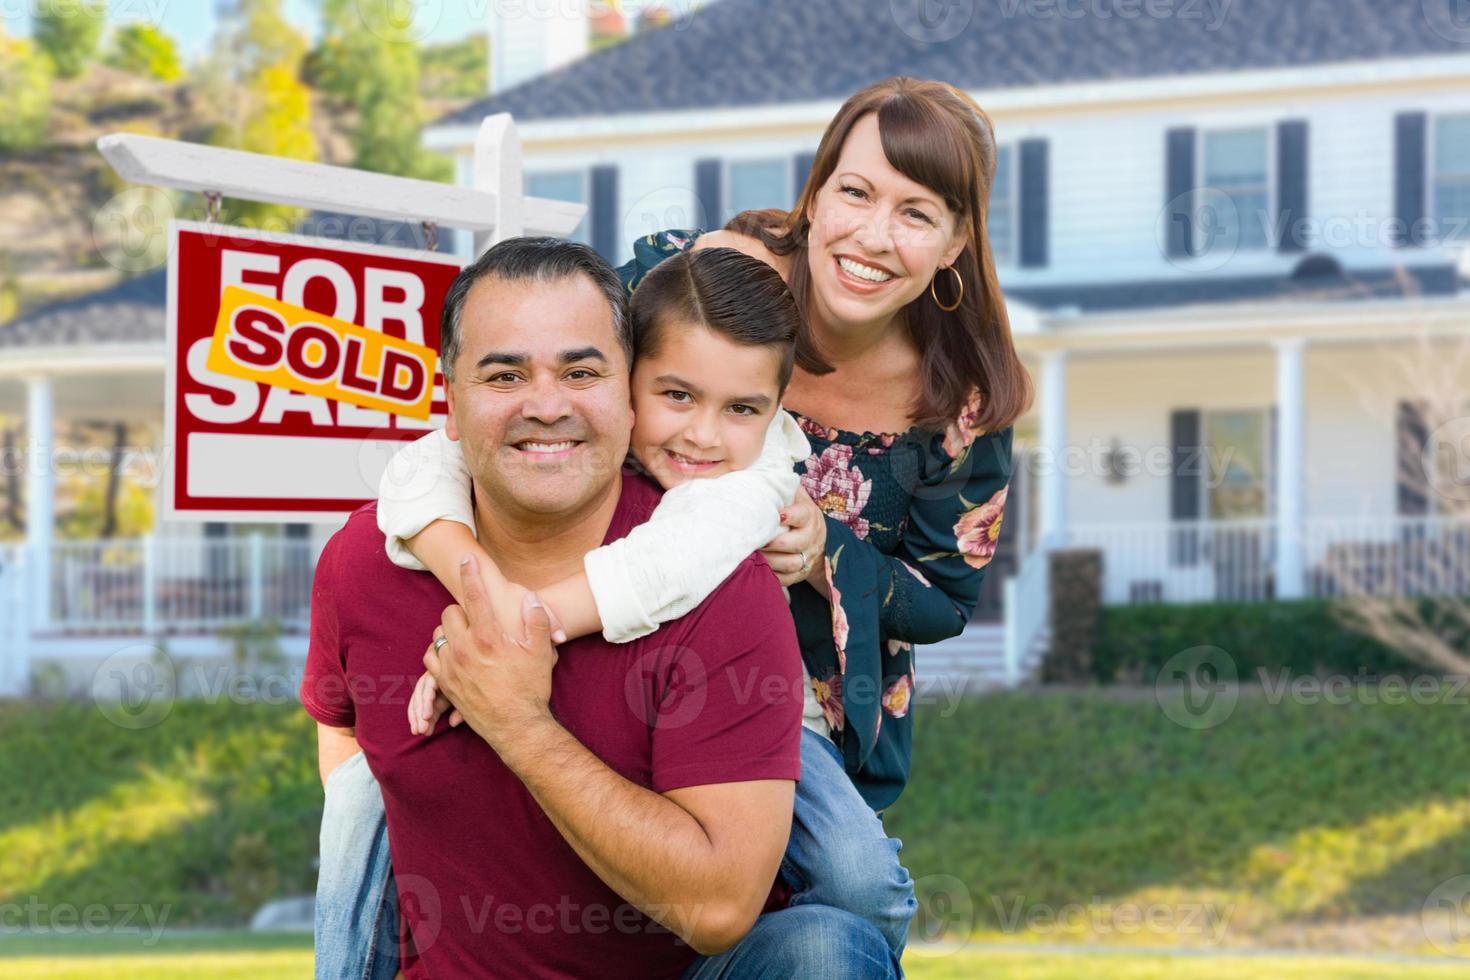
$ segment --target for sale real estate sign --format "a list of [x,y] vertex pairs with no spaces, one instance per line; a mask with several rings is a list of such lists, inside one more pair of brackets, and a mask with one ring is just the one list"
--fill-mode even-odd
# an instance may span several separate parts
[[176,221],[170,226],[166,427],[170,449],[164,513],[170,518],[217,521],[334,521],[377,495],[379,478],[400,445],[444,424],[446,408],[438,356],[440,311],[444,295],[464,261],[454,256]]

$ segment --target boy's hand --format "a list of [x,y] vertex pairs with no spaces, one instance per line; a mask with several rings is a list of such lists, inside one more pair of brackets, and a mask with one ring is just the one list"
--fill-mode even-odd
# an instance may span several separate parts
[[[426,735],[431,733],[445,710],[453,708],[452,704],[438,689],[438,684],[432,674],[426,672],[419,678],[409,703],[408,716],[411,732],[416,735]],[[456,707],[450,714],[449,723],[451,727],[456,727],[464,720]]]
[[[507,633],[524,642],[529,640],[522,624],[522,607],[529,590],[505,578],[493,561],[486,556],[478,555],[474,558],[484,584],[487,598],[496,620]],[[566,642],[567,637],[555,609],[543,604],[550,621],[552,642],[558,644]]]

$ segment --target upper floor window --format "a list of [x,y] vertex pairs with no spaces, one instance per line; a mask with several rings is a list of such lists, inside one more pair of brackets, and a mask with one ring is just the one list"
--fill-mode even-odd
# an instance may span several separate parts
[[792,162],[788,159],[761,159],[757,160],[735,160],[727,162],[727,172],[724,213],[727,220],[746,210],[777,208],[788,208],[793,204],[795,194],[792,188]]
[[1209,208],[1209,200],[1203,200],[1199,220],[1195,222],[1196,254],[1205,254],[1222,241],[1235,242],[1238,249],[1262,249],[1269,245],[1268,229],[1271,225],[1269,210],[1269,129],[1262,127],[1209,131],[1202,133],[1201,170],[1198,185],[1227,197],[1234,207]]
[[[589,200],[586,172],[577,170],[529,173],[525,175],[525,193],[530,196],[574,203],[586,204]],[[570,240],[590,245],[590,224],[588,215],[582,221],[569,237]]]
[[1015,175],[1012,146],[999,146],[997,153],[997,162],[995,175],[991,190],[987,220],[990,246],[996,265],[1011,265],[1015,263],[1017,230],[1016,213],[1017,181]]
[[1437,117],[1435,123],[1432,183],[1433,191],[1433,211],[1440,236],[1445,241],[1470,241],[1470,114]]

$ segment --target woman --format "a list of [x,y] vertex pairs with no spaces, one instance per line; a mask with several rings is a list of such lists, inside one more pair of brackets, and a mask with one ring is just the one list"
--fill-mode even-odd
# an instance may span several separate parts
[[793,529],[771,542],[764,554],[790,592],[803,654],[841,762],[868,806],[881,812],[901,794],[910,765],[915,643],[935,643],[961,633],[977,601],[984,570],[996,550],[1010,474],[1012,424],[1030,404],[1031,382],[1014,348],[986,232],[987,205],[997,158],[992,124],[978,104],[948,84],[897,77],[862,90],[843,105],[823,136],[808,181],[792,211],[746,212],[713,233],[661,232],[636,242],[634,260],[619,271],[630,290],[663,258],[692,247],[732,246],[764,259],[781,272],[806,315],[794,373],[783,400],[813,444],[796,501],[782,516]]

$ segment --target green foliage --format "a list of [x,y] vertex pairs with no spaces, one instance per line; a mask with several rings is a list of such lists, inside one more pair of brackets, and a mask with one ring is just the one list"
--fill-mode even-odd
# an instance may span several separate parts
[[244,669],[278,665],[284,660],[284,653],[280,644],[281,626],[277,620],[253,621],[222,627],[219,631],[220,638],[231,643],[232,661],[237,669]]
[[38,0],[36,5],[33,35],[36,44],[52,63],[58,76],[68,79],[78,77],[95,58],[106,20],[106,0]]
[[0,150],[30,149],[40,145],[46,138],[51,112],[51,66],[30,41],[9,37],[0,28],[0,92],[4,92],[5,108],[0,114]]
[[[282,0],[240,0],[234,19],[226,24],[216,43],[216,56],[229,80],[244,88],[242,101],[236,108],[236,126],[215,132],[211,142],[248,151],[292,159],[315,160],[320,151],[311,127],[311,92],[298,75],[308,44],[307,39],[291,25],[282,11]],[[222,220],[229,223],[289,231],[302,214],[299,208],[236,200],[225,207]]]
[[108,60],[109,64],[129,72],[154,78],[166,82],[176,81],[183,76],[183,66],[173,39],[156,26],[143,23],[134,23],[119,26],[113,35],[112,48]]
[[432,45],[423,48],[420,55],[421,67],[420,92],[426,99],[468,99],[483,96],[488,88],[488,37],[481,32],[455,42]]
[[362,5],[348,0],[325,0],[323,10],[325,28],[320,46],[311,59],[311,76],[323,92],[355,109],[358,117],[353,128],[354,166],[370,171],[442,181],[452,178],[452,166],[446,158],[424,151],[420,144],[420,131],[425,121],[420,89],[419,54],[404,25],[385,4]]
[[1285,668],[1300,673],[1313,673],[1320,668],[1351,674],[1359,672],[1378,675],[1416,670],[1406,658],[1343,622],[1333,600],[1304,600],[1296,601],[1184,605],[1148,604],[1105,608],[1093,665],[1097,679],[1106,682],[1118,680],[1152,683],[1162,665],[1179,652],[1198,646],[1218,646],[1235,660],[1240,678],[1255,680],[1259,671],[1275,672]]

